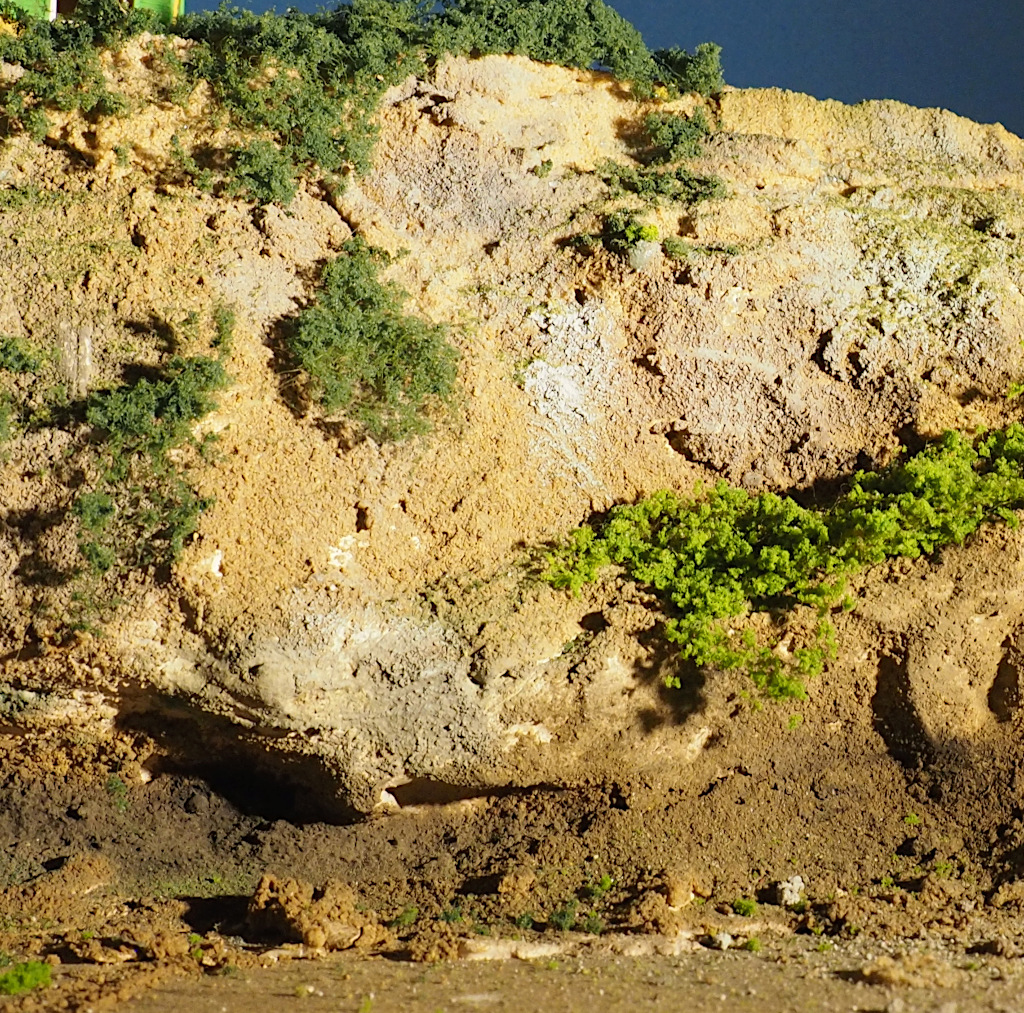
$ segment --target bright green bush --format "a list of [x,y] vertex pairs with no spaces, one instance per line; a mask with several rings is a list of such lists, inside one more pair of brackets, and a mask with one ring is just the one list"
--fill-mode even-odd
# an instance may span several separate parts
[[52,978],[52,969],[50,965],[39,961],[29,961],[16,964],[0,976],[0,995],[18,995],[35,989],[50,986]]
[[401,439],[429,428],[426,412],[432,401],[447,401],[455,385],[458,354],[446,340],[445,329],[401,312],[407,294],[392,283],[381,282],[376,275],[383,256],[358,239],[346,243],[345,254],[326,266],[315,303],[301,313],[287,342],[292,353],[310,377],[313,393],[328,413],[340,411],[363,426],[368,434],[378,441]]
[[[806,678],[818,673],[835,650],[834,634],[826,613],[842,601],[850,573],[895,556],[915,558],[963,541],[988,519],[1017,524],[1014,510],[1024,506],[1024,426],[1017,424],[972,440],[949,432],[939,442],[883,472],[854,474],[848,491],[829,507],[811,509],[773,493],[753,495],[721,482],[706,494],[688,498],[663,491],[635,505],[614,508],[599,532],[585,525],[547,556],[547,581],[576,593],[610,563],[621,566],[626,576],[654,589],[664,601],[666,637],[679,646],[681,656],[700,667],[745,669],[763,692],[771,698],[804,698]],[[798,605],[812,606],[820,614],[814,634],[785,657],[771,644],[759,643],[751,629],[733,633],[732,624],[752,611],[783,613]],[[679,677],[672,676],[668,684],[679,686]]]
[[601,239],[606,248],[620,254],[626,254],[642,241],[657,241],[659,232],[656,227],[642,222],[629,212],[622,211],[611,214],[605,219]]

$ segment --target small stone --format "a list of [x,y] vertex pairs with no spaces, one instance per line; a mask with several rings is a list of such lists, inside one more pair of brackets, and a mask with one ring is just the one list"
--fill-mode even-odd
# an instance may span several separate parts
[[905,1001],[901,998],[895,997],[885,1006],[885,1013],[905,1013],[907,1007]]
[[210,802],[209,797],[200,792],[194,792],[186,801],[184,804],[185,811],[191,814],[201,815],[206,813],[210,807]]
[[805,882],[799,874],[775,885],[775,891],[776,903],[787,908],[793,908],[805,902]]
[[733,947],[734,943],[734,938],[730,933],[724,932],[720,932],[710,937],[710,944],[711,948],[724,951]]
[[641,272],[646,271],[653,267],[662,257],[662,249],[659,243],[646,240],[640,240],[629,250],[628,259],[629,265],[636,271]]

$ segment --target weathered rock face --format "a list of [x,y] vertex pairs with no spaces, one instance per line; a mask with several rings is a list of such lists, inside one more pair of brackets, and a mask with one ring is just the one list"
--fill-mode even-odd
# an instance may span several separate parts
[[[563,240],[591,228],[605,188],[591,172],[605,158],[627,162],[644,109],[604,76],[494,57],[444,63],[432,82],[409,81],[385,99],[375,171],[336,196],[309,187],[286,212],[152,186],[94,151],[91,189],[55,153],[8,141],[0,160],[13,183],[37,173],[81,191],[75,203],[42,210],[1,241],[0,331],[62,342],[70,382],[82,387],[112,378],[113,348],[139,321],[233,303],[241,320],[229,367],[235,383],[204,427],[219,434],[220,460],[198,478],[216,501],[170,580],[127,587],[133,606],[113,613],[105,637],[23,660],[25,644],[48,638],[44,619],[30,619],[26,560],[66,564],[76,549],[68,526],[32,532],[14,518],[67,500],[40,470],[61,448],[34,435],[13,443],[4,468],[0,598],[11,622],[4,678],[52,696],[35,704],[38,721],[78,693],[100,694],[116,714],[188,712],[209,723],[210,749],[237,734],[250,750],[312,758],[326,769],[341,799],[358,810],[430,795],[430,782],[464,786],[524,785],[643,772],[669,777],[701,752],[725,714],[724,692],[668,694],[660,686],[674,659],[651,633],[656,620],[637,591],[609,586],[575,601],[536,582],[526,552],[612,505],[651,491],[723,478],[753,490],[834,487],[855,467],[887,461],[903,441],[1009,419],[1005,388],[1024,373],[1020,343],[1024,314],[1024,143],[1002,129],[886,102],[850,107],[777,91],[727,91],[708,110],[721,126],[694,167],[725,179],[729,197],[696,206],[661,204],[645,218],[692,247],[686,261],[670,260],[655,246],[632,264],[607,252],[581,253]],[[1017,699],[1019,538],[1009,535],[952,553],[939,568],[915,563],[913,591],[885,590],[892,573],[867,578],[864,607],[840,630],[844,653],[830,676],[878,697],[877,725],[889,748],[992,733]],[[336,254],[354,229],[391,252],[406,251],[391,270],[422,314],[451,324],[462,353],[462,400],[429,437],[399,446],[342,445],[327,422],[289,410],[272,353],[282,322],[310,297],[316,265]],[[100,142],[64,126],[67,149]],[[75,260],[86,232],[101,252]],[[530,171],[550,159],[549,176]]]

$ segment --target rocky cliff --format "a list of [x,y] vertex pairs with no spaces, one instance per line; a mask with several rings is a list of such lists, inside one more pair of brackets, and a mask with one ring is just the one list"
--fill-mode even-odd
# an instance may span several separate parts
[[[774,489],[812,502],[836,492],[857,468],[878,467],[945,430],[1006,424],[1020,411],[1005,394],[1024,374],[1024,142],[1000,128],[885,101],[851,107],[775,90],[726,90],[714,98],[641,103],[612,77],[504,57],[443,60],[428,81],[411,77],[383,98],[373,171],[342,186],[308,182],[288,207],[199,192],[167,171],[211,134],[210,96],[199,90],[183,105],[160,100],[159,67],[132,43],[106,69],[146,99],[128,119],[57,116],[43,144],[18,136],[0,145],[0,332],[46,352],[47,390],[28,374],[8,374],[9,397],[27,406],[0,463],[0,674],[7,725],[99,737],[141,727],[164,754],[236,757],[286,771],[315,790],[317,812],[361,812],[489,789],[641,777],[672,785],[722,761],[704,753],[728,742],[747,691],[742,676],[685,672],[683,692],[663,687],[681,663],[660,637],[647,593],[611,578],[577,599],[538,580],[538,549],[595,515],[656,490],[724,480],[752,491]],[[909,768],[957,742],[1010,749],[1023,635],[1022,538],[1010,529],[992,531],[936,560],[885,564],[860,579],[857,609],[838,620],[840,653],[813,687],[803,714],[853,754],[884,753]],[[73,501],[89,478],[80,423],[60,412],[91,391],[151,372],[173,352],[209,346],[217,306],[235,313],[226,387],[194,435],[217,437],[188,473],[208,505],[176,562],[95,578],[83,568]],[[386,274],[410,294],[407,310],[446,326],[461,355],[458,395],[425,436],[380,446],[302,399],[281,335],[314,297],[320,269],[354,233],[395,256]],[[715,128],[689,168],[724,181],[724,196],[697,204],[667,199],[633,208],[659,234],[634,257],[580,241],[615,201],[600,170],[606,161],[638,165],[640,126],[650,109],[691,114],[700,107]]]

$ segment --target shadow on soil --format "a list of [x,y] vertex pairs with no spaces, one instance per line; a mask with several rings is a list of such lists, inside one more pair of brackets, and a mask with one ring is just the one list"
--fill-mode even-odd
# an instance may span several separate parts
[[361,816],[338,796],[335,777],[319,760],[307,756],[269,755],[261,739],[227,719],[201,712],[177,699],[164,696],[150,696],[140,693],[119,716],[116,724],[121,731],[140,732],[154,740],[163,749],[150,774],[175,774],[199,777],[243,815],[269,821],[283,820],[298,826],[316,823],[343,825],[356,821]]

